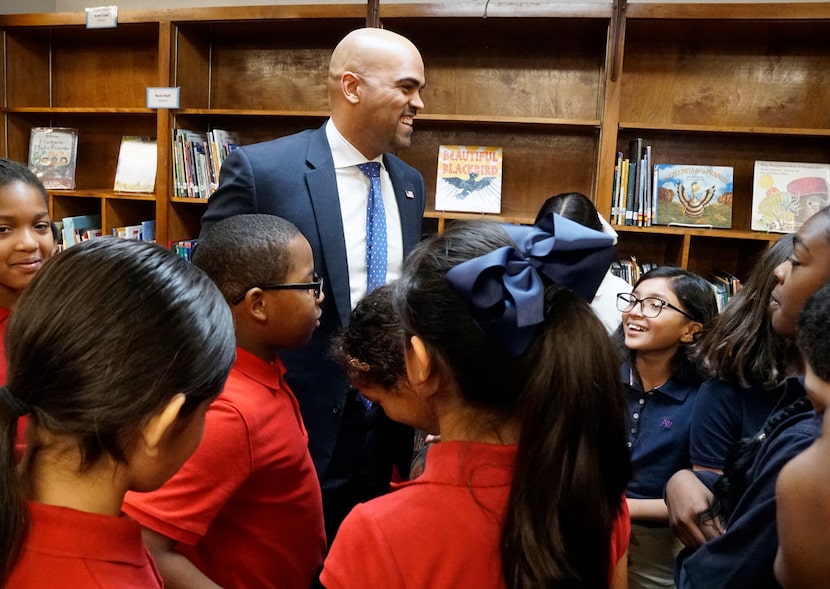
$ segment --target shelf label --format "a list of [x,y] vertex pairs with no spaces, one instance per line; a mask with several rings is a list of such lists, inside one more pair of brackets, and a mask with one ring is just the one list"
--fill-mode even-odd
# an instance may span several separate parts
[[180,87],[147,87],[146,93],[147,109],[160,109],[164,108],[171,109],[178,109],[180,101]]
[[117,27],[117,16],[118,6],[101,6],[99,7],[89,7],[85,9],[86,13],[86,26],[88,29],[107,28],[113,28]]

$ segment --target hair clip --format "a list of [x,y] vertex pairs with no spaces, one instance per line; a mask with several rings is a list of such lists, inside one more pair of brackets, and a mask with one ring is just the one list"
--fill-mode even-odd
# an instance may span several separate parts
[[349,367],[362,372],[368,372],[372,367],[367,363],[359,360],[353,356],[349,356],[347,363]]

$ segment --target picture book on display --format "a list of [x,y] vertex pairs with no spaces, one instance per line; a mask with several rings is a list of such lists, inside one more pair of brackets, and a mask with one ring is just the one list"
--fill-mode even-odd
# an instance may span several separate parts
[[732,224],[733,167],[684,164],[654,164],[653,197],[656,210],[656,224],[696,227],[731,228]]
[[29,152],[29,167],[36,175],[47,189],[74,189],[78,136],[78,129],[63,127],[36,127],[31,129]]
[[121,143],[115,177],[114,190],[118,192],[153,193],[155,186],[157,156],[156,141],[155,137],[124,136]]
[[797,231],[804,221],[821,208],[830,204],[830,164],[789,162],[756,161],[754,169],[751,230],[788,233]]
[[502,147],[478,146],[439,145],[435,209],[441,211],[490,213],[501,213],[501,195],[503,160]]

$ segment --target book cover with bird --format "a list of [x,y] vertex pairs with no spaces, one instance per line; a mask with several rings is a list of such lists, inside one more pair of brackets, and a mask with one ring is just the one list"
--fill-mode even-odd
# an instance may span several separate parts
[[733,168],[728,166],[693,165],[688,164],[654,164],[654,201],[656,205],[656,224],[698,227],[732,228],[733,179]]
[[787,233],[796,232],[806,220],[821,208],[830,204],[830,164],[815,163],[762,161],[755,161],[754,169],[751,230]]
[[482,146],[439,145],[435,207],[437,211],[492,213],[501,213],[501,195],[503,160],[503,151],[501,147]]

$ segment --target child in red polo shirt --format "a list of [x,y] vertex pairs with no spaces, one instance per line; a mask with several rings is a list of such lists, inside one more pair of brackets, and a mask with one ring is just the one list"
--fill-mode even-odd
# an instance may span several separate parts
[[[122,499],[128,490],[143,492],[157,488],[179,468],[200,442],[208,406],[222,388],[234,359],[233,320],[218,290],[204,273],[158,245],[107,237],[80,243],[47,262],[27,287],[9,323],[7,335],[16,344],[8,349],[8,385],[0,387],[0,534],[0,586],[12,589],[39,587],[113,587],[131,589],[162,587],[162,582],[142,542],[140,525],[121,514]],[[13,439],[18,416],[29,415],[29,442],[19,468],[15,470]]]
[[[375,347],[380,338],[342,350],[352,379],[359,383],[368,379],[382,386],[365,387],[365,393],[391,417],[428,432],[441,434],[441,441],[429,448],[424,474],[385,495],[355,507],[345,519],[327,557],[319,580],[328,589],[398,588],[403,589],[514,589],[518,587],[625,587],[629,520],[623,495],[630,467],[625,445],[624,396],[615,353],[607,332],[588,304],[606,272],[614,252],[610,237],[558,216],[550,216],[534,227],[502,226],[488,222],[459,222],[422,242],[409,257],[401,277],[394,285],[392,305],[402,328],[395,352],[405,358],[406,378],[381,383],[374,372],[391,365]],[[347,335],[367,331],[366,319],[378,314],[360,302],[346,328]]]
[[311,248],[295,225],[272,215],[238,215],[217,223],[195,249],[193,261],[215,281],[230,305],[237,334],[237,359],[225,388],[208,412],[205,439],[195,454],[171,480],[155,493],[127,495],[124,511],[144,525],[145,542],[150,549],[167,584],[178,587],[218,585],[226,589],[309,588],[321,566],[326,546],[320,488],[308,449],[308,439],[297,401],[284,380],[285,369],[276,354],[278,349],[299,347],[307,343],[319,322],[323,283],[315,275]]
[[[7,382],[5,342],[5,332],[11,312],[22,292],[45,261],[51,257],[55,249],[55,241],[48,209],[48,194],[40,181],[33,172],[21,164],[7,159],[0,159],[0,237],[0,385]],[[19,453],[25,446],[26,418],[21,418],[18,433]]]

